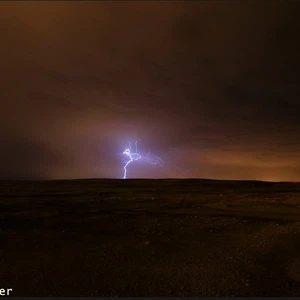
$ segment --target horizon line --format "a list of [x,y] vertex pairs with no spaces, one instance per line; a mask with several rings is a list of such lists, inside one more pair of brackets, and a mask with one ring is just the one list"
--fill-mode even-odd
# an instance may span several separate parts
[[166,178],[129,178],[123,179],[123,178],[95,177],[89,177],[85,178],[68,178],[46,179],[0,179],[0,182],[7,181],[30,181],[34,182],[49,181],[64,181],[95,180],[116,180],[120,181],[145,180],[182,180],[180,181],[189,180],[193,180],[212,181],[221,181],[242,182],[254,182],[275,183],[300,183],[300,181],[271,181],[267,180],[249,179],[219,179],[195,177],[173,178],[172,177]]

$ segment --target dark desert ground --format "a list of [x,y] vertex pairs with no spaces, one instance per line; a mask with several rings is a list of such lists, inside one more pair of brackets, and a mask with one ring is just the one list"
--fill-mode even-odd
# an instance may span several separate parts
[[0,264],[0,280],[2,287],[13,288],[12,296],[296,296],[300,294],[300,183],[277,183],[254,181],[223,181],[192,179],[131,180],[90,179],[84,180],[40,181],[1,181],[1,198],[0,237],[1,241]]

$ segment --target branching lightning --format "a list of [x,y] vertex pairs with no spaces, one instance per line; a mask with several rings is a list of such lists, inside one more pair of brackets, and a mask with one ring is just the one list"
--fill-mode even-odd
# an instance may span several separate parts
[[148,153],[145,157],[146,161],[149,163],[153,164],[157,164],[161,166],[161,168],[164,164],[164,161],[157,156],[154,155],[150,153],[150,149]]
[[127,166],[134,161],[141,159],[142,157],[137,151],[137,141],[135,142],[136,148],[136,152],[132,153],[131,150],[131,145],[129,142],[129,148],[125,149],[125,152],[124,150],[123,154],[128,156],[129,160],[126,163],[124,167],[124,172],[123,179],[126,179],[127,173]]
[[123,155],[125,155],[129,158],[126,160],[122,160],[125,162],[124,169],[123,179],[126,179],[127,175],[127,167],[133,162],[139,160],[144,160],[145,162],[157,165],[157,164],[161,166],[161,168],[164,164],[163,160],[161,159],[157,156],[150,153],[150,151],[144,156],[138,152],[137,145],[137,140],[135,143],[135,152],[132,152],[131,148],[131,144],[129,142],[129,148],[127,148],[123,151]]

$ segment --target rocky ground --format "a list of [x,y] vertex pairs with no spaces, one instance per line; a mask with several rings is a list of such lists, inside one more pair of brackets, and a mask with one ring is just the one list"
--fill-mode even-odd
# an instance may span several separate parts
[[300,183],[280,183],[196,180],[82,180],[33,182],[9,181],[0,181],[0,288],[13,288],[12,296],[243,296],[300,296]]

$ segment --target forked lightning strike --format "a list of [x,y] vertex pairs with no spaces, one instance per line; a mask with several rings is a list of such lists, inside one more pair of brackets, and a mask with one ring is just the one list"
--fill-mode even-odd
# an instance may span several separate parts
[[135,153],[131,153],[131,145],[129,142],[129,148],[125,149],[125,152],[124,150],[123,154],[128,156],[129,158],[129,159],[126,163],[124,167],[124,172],[123,179],[126,179],[127,171],[127,166],[131,163],[136,160],[138,160],[142,158],[140,154],[137,153],[137,142],[135,142],[136,147],[136,151]]
[[135,152],[131,152],[131,145],[129,142],[129,148],[127,148],[123,151],[123,155],[129,156],[127,157],[130,158],[126,161],[123,162],[125,162],[124,169],[123,179],[126,179],[127,175],[127,168],[129,165],[131,163],[138,160],[143,160],[147,162],[148,163],[159,165],[162,167],[164,164],[163,160],[156,156],[152,154],[150,154],[150,149],[149,152],[144,156],[142,156],[139,152],[138,154],[137,146],[137,142],[136,140],[135,145],[136,147]]

